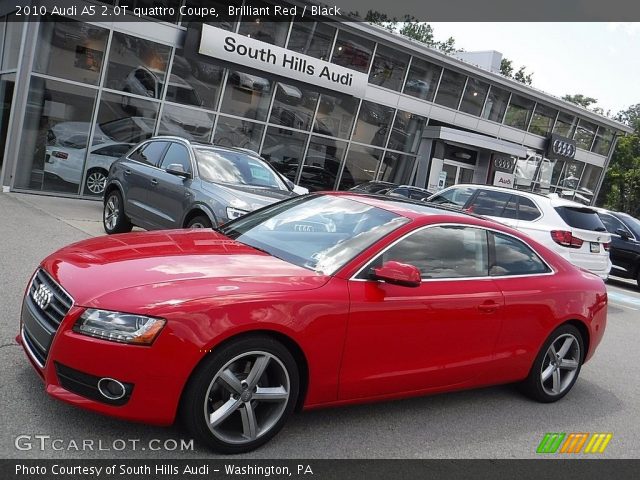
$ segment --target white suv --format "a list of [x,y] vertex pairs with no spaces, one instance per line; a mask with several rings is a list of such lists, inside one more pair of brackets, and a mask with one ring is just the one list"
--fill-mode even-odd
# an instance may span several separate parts
[[581,204],[560,198],[554,194],[547,196],[511,189],[483,185],[457,184],[441,191],[428,198],[429,202],[456,206],[466,211],[487,217],[522,231],[544,245],[560,254],[575,265],[595,273],[603,279],[607,279],[612,265],[609,257],[610,235],[594,210]]

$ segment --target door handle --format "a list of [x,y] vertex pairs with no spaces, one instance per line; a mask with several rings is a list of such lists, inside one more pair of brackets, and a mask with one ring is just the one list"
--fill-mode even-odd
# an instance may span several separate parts
[[481,304],[477,307],[480,312],[485,313],[492,313],[496,311],[497,311],[500,306],[499,304],[493,301],[488,301]]
[[155,186],[158,185],[158,180],[156,179],[152,179],[151,182],[151,184]]
[[130,169],[125,169],[124,172],[125,175],[130,175],[132,173]]

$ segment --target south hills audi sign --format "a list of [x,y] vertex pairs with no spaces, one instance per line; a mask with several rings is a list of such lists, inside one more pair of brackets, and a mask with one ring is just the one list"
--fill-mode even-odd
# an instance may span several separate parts
[[576,150],[576,142],[571,139],[554,134],[552,134],[548,140],[546,154],[546,158],[553,160],[553,159],[570,160],[575,158]]
[[203,23],[198,53],[257,70],[266,72],[332,90],[336,90],[360,98],[364,97],[368,81],[367,75],[335,64],[269,44],[258,40],[230,32],[207,24]]

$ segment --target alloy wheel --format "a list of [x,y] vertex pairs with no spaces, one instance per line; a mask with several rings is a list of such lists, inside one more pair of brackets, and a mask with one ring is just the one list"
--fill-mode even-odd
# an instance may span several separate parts
[[290,395],[290,380],[286,367],[277,357],[270,353],[262,351],[250,351],[237,356],[228,362],[215,374],[206,392],[204,404],[204,414],[206,423],[213,435],[226,443],[240,445],[252,442],[269,432],[277,423],[285,412]]
[[105,190],[107,178],[104,174],[100,172],[94,171],[87,176],[86,182],[86,186],[89,191],[93,194],[102,194]]
[[574,379],[577,374],[581,358],[580,345],[577,339],[574,335],[567,333],[556,338],[549,347],[542,363],[540,379],[543,390],[549,395],[554,396],[560,395],[571,386]]
[[109,230],[114,230],[118,222],[119,212],[119,201],[117,195],[111,195],[108,199],[105,206],[104,213],[104,220],[105,224]]

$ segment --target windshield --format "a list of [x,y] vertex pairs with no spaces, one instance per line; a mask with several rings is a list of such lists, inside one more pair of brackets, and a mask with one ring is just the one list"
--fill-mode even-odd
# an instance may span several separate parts
[[271,188],[281,190],[289,190],[272,168],[265,162],[258,158],[239,152],[221,149],[205,148],[194,148],[199,174],[202,179],[209,182],[222,183]]
[[306,195],[262,209],[244,216],[222,227],[221,232],[231,238],[264,251],[293,264],[325,274],[333,274],[349,261],[376,242],[410,220],[382,209],[342,197],[325,195]]

